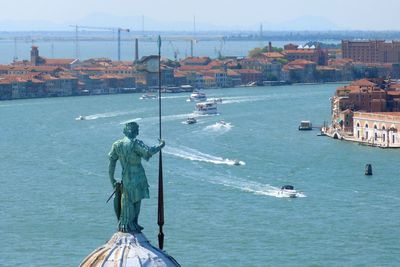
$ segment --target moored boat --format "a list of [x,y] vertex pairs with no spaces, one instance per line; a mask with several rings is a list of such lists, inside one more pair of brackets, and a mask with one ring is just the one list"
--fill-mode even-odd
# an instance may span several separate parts
[[312,130],[312,123],[309,121],[301,121],[299,126],[298,129],[299,130]]

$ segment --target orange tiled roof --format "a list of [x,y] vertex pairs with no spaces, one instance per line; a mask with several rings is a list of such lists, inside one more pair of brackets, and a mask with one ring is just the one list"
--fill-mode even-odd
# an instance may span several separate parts
[[54,65],[68,65],[74,62],[75,61],[77,60],[75,59],[63,59],[45,58],[45,64]]
[[374,86],[378,85],[372,82],[367,79],[359,79],[361,80],[354,81],[350,83],[350,85],[355,86]]
[[183,60],[182,61],[183,64],[205,64],[211,60],[209,57],[188,57]]
[[284,58],[284,55],[278,52],[265,52],[267,53],[263,53],[261,54],[268,58],[278,59],[280,58]]

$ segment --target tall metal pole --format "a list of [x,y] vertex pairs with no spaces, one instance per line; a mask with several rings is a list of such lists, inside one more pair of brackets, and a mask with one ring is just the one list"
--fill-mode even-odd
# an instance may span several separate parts
[[121,41],[121,28],[118,28],[118,61],[120,61],[121,49],[120,45]]
[[78,25],[75,25],[75,59],[79,59],[79,41],[78,37],[79,39],[78,34]]
[[[159,232],[158,237],[159,247],[162,251],[164,244],[164,235],[163,231],[164,219],[164,211],[163,188],[163,179],[162,156],[162,152],[160,149],[159,156],[159,176],[158,199],[158,220],[157,222],[159,226]],[[160,140],[162,139],[161,128],[161,38],[162,37],[158,36],[158,55],[159,65],[158,74],[159,96],[159,136]]]

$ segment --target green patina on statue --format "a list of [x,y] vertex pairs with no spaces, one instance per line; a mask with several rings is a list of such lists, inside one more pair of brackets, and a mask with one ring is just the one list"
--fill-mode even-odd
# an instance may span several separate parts
[[[139,133],[139,125],[135,122],[130,122],[125,125],[123,132],[125,137],[113,143],[111,150],[108,155],[110,160],[109,165],[109,177],[115,191],[114,204],[114,208],[119,222],[118,227],[119,231],[126,232],[133,232],[140,233],[143,228],[138,223],[138,218],[140,211],[141,200],[145,198],[149,198],[149,186],[144,169],[141,163],[141,159],[149,160],[155,154],[161,150],[165,146],[165,142],[161,140],[159,145],[151,147],[147,146],[141,140],[135,139]],[[122,169],[122,181],[118,183],[114,176],[116,163],[119,159]]]

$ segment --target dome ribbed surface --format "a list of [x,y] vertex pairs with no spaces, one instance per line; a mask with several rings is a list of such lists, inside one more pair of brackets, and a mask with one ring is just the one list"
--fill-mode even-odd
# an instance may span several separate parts
[[108,242],[94,251],[84,259],[80,265],[80,267],[134,267],[138,266],[149,267],[179,267],[180,265],[169,255],[157,248],[151,245],[149,241],[142,233],[136,234],[117,232],[111,238]]

